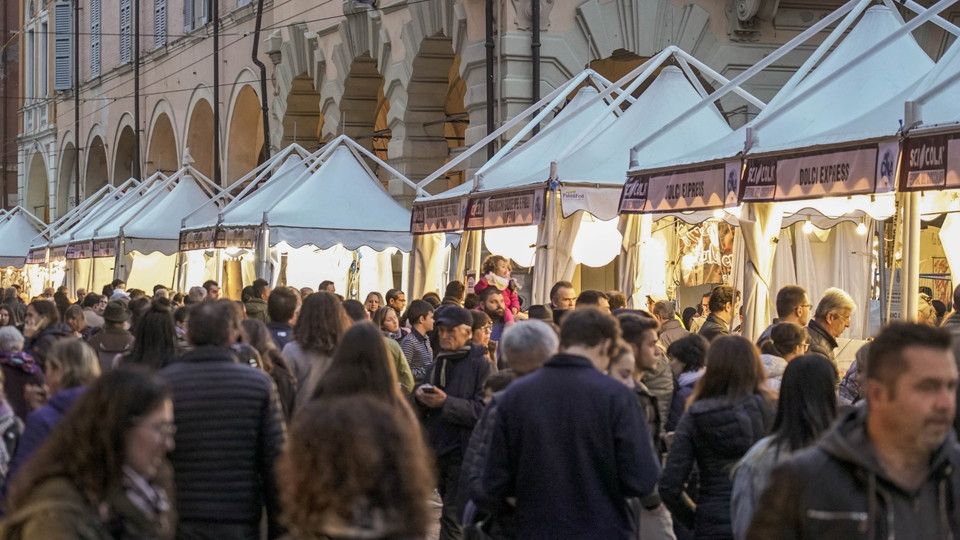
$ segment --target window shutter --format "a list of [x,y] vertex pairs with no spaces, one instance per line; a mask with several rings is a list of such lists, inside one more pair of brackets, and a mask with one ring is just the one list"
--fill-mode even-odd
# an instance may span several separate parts
[[91,0],[90,7],[90,33],[91,61],[90,69],[91,71],[91,77],[99,77],[101,73],[101,0]]
[[132,59],[132,19],[131,0],[120,0],[120,64],[130,63]]
[[[73,37],[73,7],[69,1],[57,1],[54,6],[55,30],[55,46],[54,50],[55,60],[55,90],[70,90],[73,86],[73,56],[74,52]],[[39,38],[46,40],[48,36],[44,35]]]
[[155,7],[154,30],[154,45],[158,48],[164,46],[167,41],[167,0],[154,0]]
[[197,26],[201,26],[204,25],[210,21],[211,6],[210,1],[212,0],[199,0],[199,12],[199,20]]
[[183,0],[184,31],[189,31],[193,29],[194,15],[194,9],[193,0]]

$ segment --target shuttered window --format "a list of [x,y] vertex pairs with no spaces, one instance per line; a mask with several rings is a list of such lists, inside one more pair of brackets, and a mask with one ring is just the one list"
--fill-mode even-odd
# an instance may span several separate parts
[[[55,60],[55,90],[67,90],[73,87],[73,58],[74,53],[73,36],[73,7],[70,2],[59,0],[54,4],[55,46],[54,54]],[[47,39],[47,35],[42,35],[40,39]],[[45,90],[41,90],[41,95],[45,95]]]
[[154,45],[156,48],[163,47],[167,41],[167,0],[154,0]]
[[101,34],[102,30],[101,15],[101,0],[90,0],[90,51],[91,59],[90,70],[92,79],[101,75]]
[[132,62],[132,15],[131,0],[120,0],[120,16],[119,20],[120,32],[120,63],[124,64]]
[[194,0],[184,0],[183,3],[184,31],[189,31],[193,29],[194,15],[194,6],[193,4]]

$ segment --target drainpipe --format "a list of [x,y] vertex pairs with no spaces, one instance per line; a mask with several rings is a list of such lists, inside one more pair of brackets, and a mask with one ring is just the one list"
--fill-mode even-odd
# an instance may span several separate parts
[[[493,0],[485,0],[485,40],[486,56],[485,60],[486,68],[486,132],[489,136],[494,130],[494,74],[494,40],[493,36],[494,16],[494,9]],[[487,158],[491,159],[495,152],[494,142],[490,141],[487,146]]]
[[75,178],[75,205],[79,205],[81,196],[80,165],[80,141],[79,137],[80,133],[80,80],[79,41],[80,15],[79,0],[74,0],[74,34],[73,38],[74,52],[74,116],[75,146],[74,172]]
[[[531,0],[532,34],[531,48],[532,62],[532,96],[531,103],[534,104],[540,100],[540,52],[541,47],[540,36],[540,0]],[[539,131],[539,121],[534,127],[532,131],[535,136]]]
[[258,53],[262,23],[262,19],[264,4],[264,0],[258,0],[257,13],[253,40],[252,61],[259,69],[260,73],[260,86],[263,132],[264,141],[260,161],[262,163],[269,159],[271,154],[270,145],[268,115],[267,81],[266,66],[258,59]]
[[[141,120],[140,115],[141,109],[140,90],[141,86],[140,73],[140,0],[133,0],[133,5],[134,9],[133,20],[134,25],[133,42],[134,49],[133,53],[134,71],[134,107],[135,141],[133,174],[138,180],[142,179],[141,158]],[[114,179],[116,183],[119,179]]]
[[219,67],[219,0],[212,0],[213,34],[213,61],[214,65],[213,78],[213,90],[214,102],[213,106],[214,122],[214,139],[213,143],[214,171],[214,181],[218,186],[222,185],[221,169],[220,162],[220,124]]

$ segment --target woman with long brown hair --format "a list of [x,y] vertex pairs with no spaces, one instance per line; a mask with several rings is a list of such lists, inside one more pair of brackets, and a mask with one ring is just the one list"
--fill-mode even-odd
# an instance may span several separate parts
[[173,406],[166,389],[153,377],[140,369],[122,368],[110,372],[91,386],[53,432],[47,442],[14,480],[8,501],[6,525],[8,536],[20,538],[76,538],[80,539],[135,538],[148,540],[174,537],[174,522],[169,497],[172,486],[170,468],[165,456],[173,447]]
[[285,420],[289,421],[293,411],[296,395],[296,388],[297,382],[285,360],[279,350],[268,328],[263,322],[253,319],[243,319],[242,327],[247,343],[259,353],[261,361],[260,365],[265,372],[270,375],[276,385]]
[[285,524],[295,538],[413,539],[426,537],[431,519],[428,501],[435,484],[429,457],[422,437],[418,431],[409,429],[409,424],[398,410],[373,395],[354,395],[317,400],[305,405],[292,423],[286,448],[278,463],[278,483]]
[[[766,377],[757,347],[741,336],[720,336],[712,342],[707,354],[705,373],[695,386],[687,409],[677,426],[660,484],[660,494],[677,523],[693,531],[696,538],[728,538],[732,536],[730,503],[732,487],[731,470],[753,444],[768,434],[773,421],[773,394],[766,386]],[[685,489],[695,466],[700,475],[695,507]]]
[[286,345],[281,353],[297,380],[297,395],[296,402],[298,407],[309,400],[315,385],[330,366],[333,354],[341,338],[350,324],[349,320],[338,297],[332,293],[318,292],[305,297],[293,333],[293,340]]

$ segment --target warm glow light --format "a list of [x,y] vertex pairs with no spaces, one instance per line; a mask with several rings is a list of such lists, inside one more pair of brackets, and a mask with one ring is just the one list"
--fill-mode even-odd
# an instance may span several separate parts
[[488,229],[483,232],[484,244],[491,253],[510,258],[515,264],[526,268],[533,264],[538,231],[537,225]]
[[723,219],[724,215],[724,213],[723,209],[715,209],[712,214],[713,218],[716,219]]
[[591,215],[584,212],[578,233],[572,247],[571,254],[575,262],[591,267],[601,267],[611,262],[620,252],[623,238],[618,229],[618,217],[608,221],[600,220]]
[[742,213],[742,207],[738,205],[739,206],[729,207],[731,208],[726,208],[725,211],[732,216],[739,219],[741,217]]
[[862,221],[857,225],[856,229],[856,233],[861,236],[863,236],[867,234],[868,230],[866,224]]
[[811,221],[810,219],[806,219],[802,227],[802,231],[806,234],[812,234],[814,231],[814,226]]
[[244,249],[235,247],[228,247],[224,249],[224,253],[231,258],[235,258],[240,256],[246,252]]

